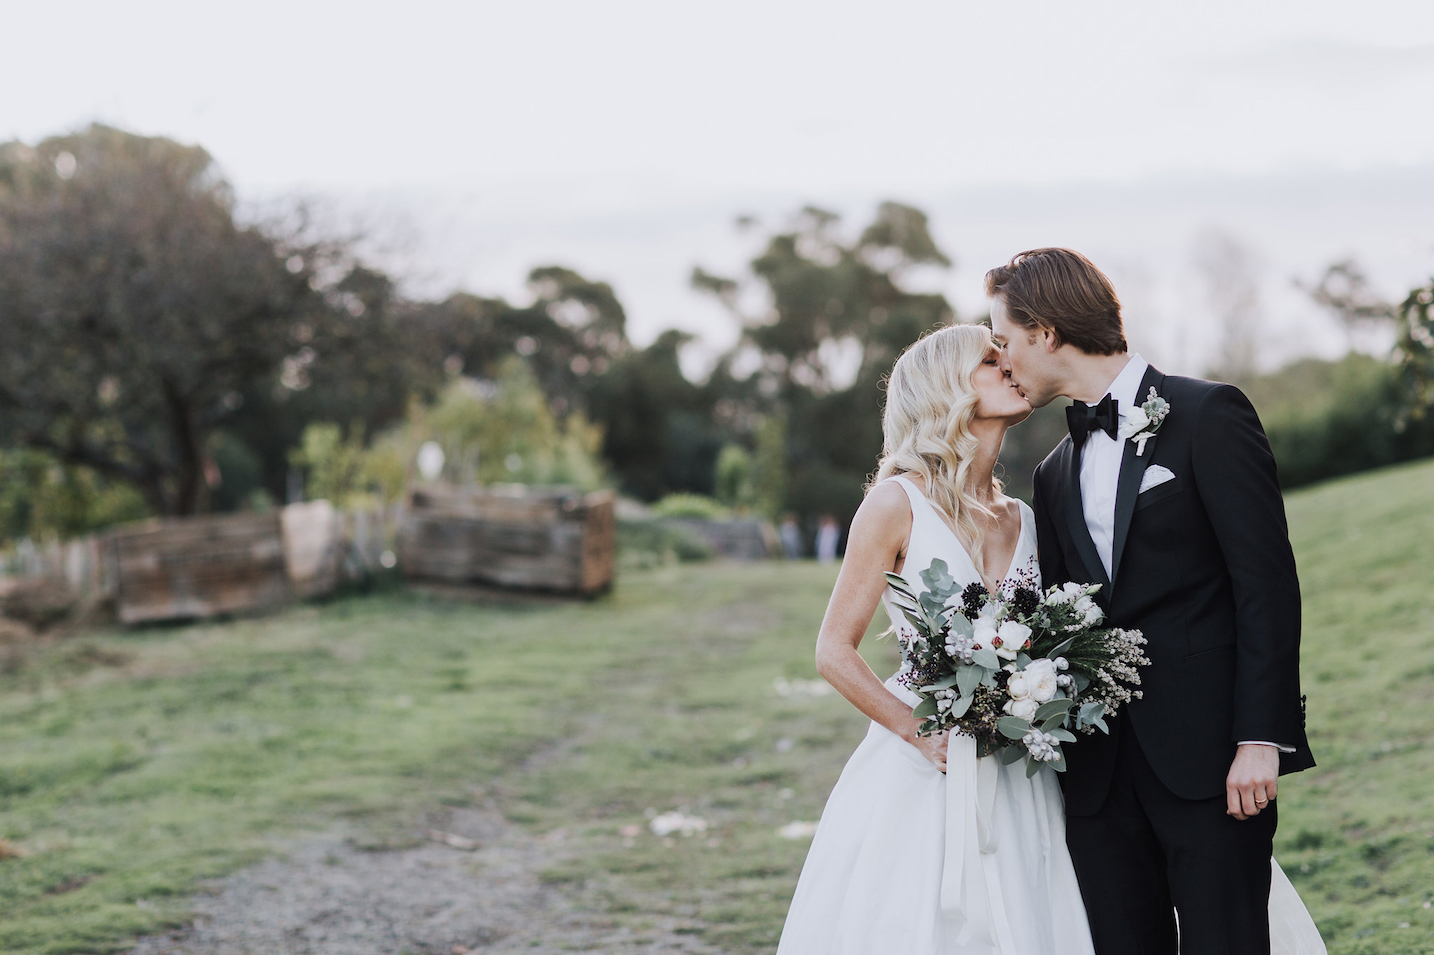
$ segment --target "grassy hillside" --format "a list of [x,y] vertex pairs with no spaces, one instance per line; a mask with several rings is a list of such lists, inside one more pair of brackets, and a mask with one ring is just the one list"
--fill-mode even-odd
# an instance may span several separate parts
[[[135,934],[180,921],[196,879],[232,869],[271,849],[273,838],[347,821],[372,848],[405,843],[425,806],[497,800],[511,820],[539,834],[564,829],[570,857],[544,876],[624,924],[672,912],[704,922],[706,941],[734,953],[771,951],[807,844],[776,835],[787,822],[814,819],[865,724],[838,696],[776,691],[774,680],[812,679],[812,641],[835,571],[804,564],[684,566],[630,574],[612,597],[589,605],[500,609],[447,604],[399,594],[354,598],[261,620],[100,635],[0,657],[0,836],[24,855],[0,860],[0,952],[118,951]],[[1434,796],[1434,572],[1434,467],[1426,463],[1319,487],[1291,497],[1289,509],[1306,598],[1305,682],[1318,769],[1286,781],[1277,854],[1303,893],[1336,954],[1434,952]],[[705,833],[659,838],[646,827],[651,814],[679,809],[707,820]],[[894,668],[890,644],[868,641],[867,652],[880,673]]]

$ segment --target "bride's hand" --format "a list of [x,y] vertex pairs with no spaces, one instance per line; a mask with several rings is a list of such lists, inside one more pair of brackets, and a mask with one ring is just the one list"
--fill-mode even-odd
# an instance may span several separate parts
[[946,772],[946,766],[948,746],[948,732],[943,731],[929,736],[916,736],[914,732],[910,741],[921,753],[928,760],[942,773]]

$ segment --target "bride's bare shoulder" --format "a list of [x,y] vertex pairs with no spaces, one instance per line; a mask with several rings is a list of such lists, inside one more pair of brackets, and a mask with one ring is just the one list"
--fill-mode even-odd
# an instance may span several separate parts
[[868,491],[853,520],[852,529],[854,534],[861,528],[898,530],[903,532],[909,528],[912,518],[911,507],[905,491],[894,481],[884,481]]

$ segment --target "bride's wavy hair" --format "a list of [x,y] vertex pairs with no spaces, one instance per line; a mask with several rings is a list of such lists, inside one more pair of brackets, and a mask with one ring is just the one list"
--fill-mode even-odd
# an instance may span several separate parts
[[[960,323],[929,332],[902,352],[887,379],[883,422],[884,444],[877,471],[867,489],[893,475],[912,473],[923,477],[927,498],[954,523],[978,569],[983,567],[984,535],[977,515],[992,519],[996,516],[973,492],[970,471],[979,440],[969,430],[979,400],[972,382],[973,375],[994,346],[988,327]],[[1003,484],[993,477],[991,492],[1000,493]]]

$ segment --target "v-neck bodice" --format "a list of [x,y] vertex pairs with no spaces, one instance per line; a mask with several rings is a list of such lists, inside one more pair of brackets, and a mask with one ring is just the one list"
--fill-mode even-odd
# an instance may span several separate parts
[[[900,485],[908,497],[912,514],[912,525],[905,558],[900,575],[914,592],[919,593],[928,589],[920,576],[937,558],[945,562],[951,575],[964,587],[974,582],[985,584],[973,560],[950,526],[917,485],[908,478],[896,476],[888,479]],[[1018,580],[1040,585],[1033,515],[1028,505],[1018,500],[1021,517],[1021,526],[1015,550],[1005,574],[998,583],[1002,588]],[[881,599],[894,626],[898,631],[910,631],[910,624],[893,601],[893,592],[888,588]]]

